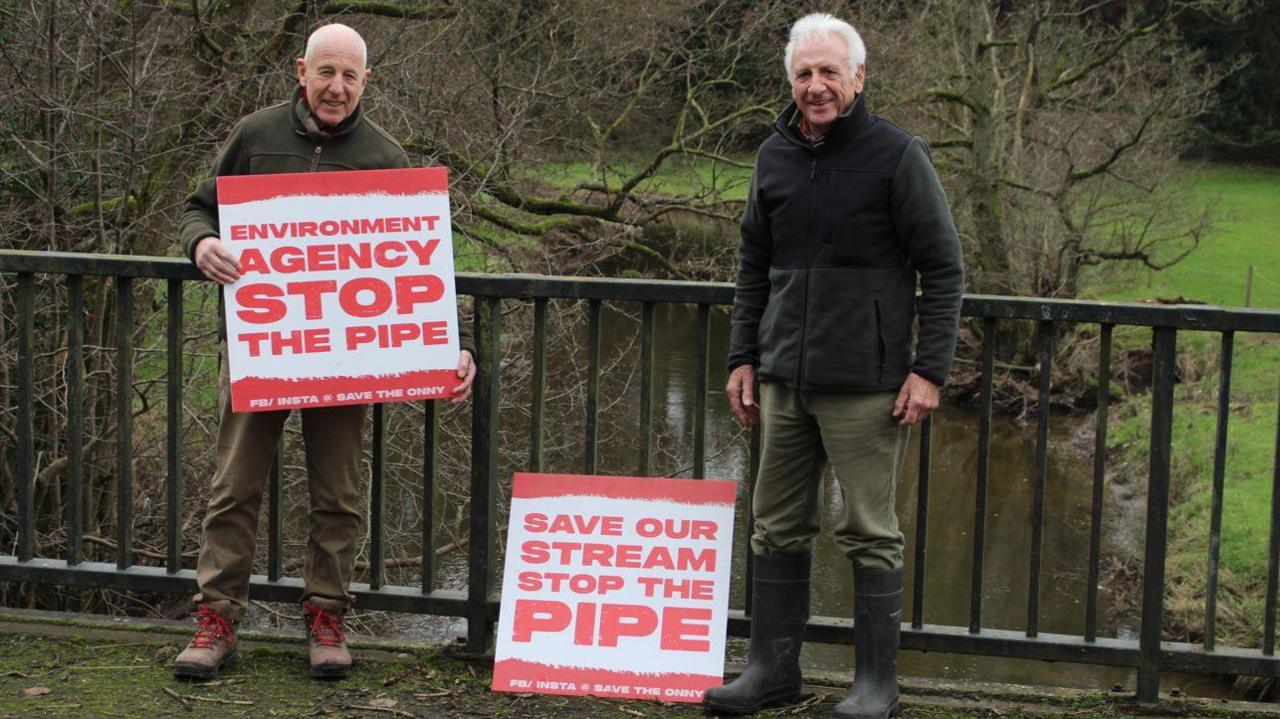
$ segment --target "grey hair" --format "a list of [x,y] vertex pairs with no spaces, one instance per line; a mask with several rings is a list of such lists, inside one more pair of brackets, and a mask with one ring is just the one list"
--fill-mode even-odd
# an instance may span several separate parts
[[866,52],[865,46],[858,32],[848,23],[828,13],[813,13],[802,17],[791,26],[789,41],[785,49],[784,63],[789,83],[792,78],[792,58],[796,45],[803,40],[819,39],[834,36],[843,40],[848,50],[849,69],[851,73],[856,73],[858,67],[865,64]]
[[358,32],[348,26],[338,23],[332,23],[327,25],[322,26],[311,33],[307,41],[304,54],[304,60],[310,63],[313,58],[315,50],[320,38],[324,35],[329,34],[329,31],[341,28],[349,31],[358,40],[361,51],[362,61],[362,66],[367,67],[368,59],[367,45]]

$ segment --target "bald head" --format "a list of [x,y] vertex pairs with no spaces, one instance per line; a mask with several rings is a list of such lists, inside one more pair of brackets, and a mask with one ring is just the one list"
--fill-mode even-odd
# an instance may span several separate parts
[[367,49],[364,41],[356,31],[345,25],[331,24],[323,26],[312,33],[308,40],[304,57],[296,60],[299,83],[304,89],[306,101],[312,115],[322,126],[335,127],[355,112],[370,73],[367,67]]
[[304,55],[304,59],[308,61],[312,60],[316,51],[321,48],[333,44],[341,45],[345,44],[356,49],[360,58],[360,63],[362,70],[367,64],[367,47],[365,42],[358,32],[348,26],[338,23],[334,23],[322,26],[314,31],[308,38]]

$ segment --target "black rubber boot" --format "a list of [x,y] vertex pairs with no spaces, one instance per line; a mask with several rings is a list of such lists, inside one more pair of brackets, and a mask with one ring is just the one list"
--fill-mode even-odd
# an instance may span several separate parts
[[709,689],[704,693],[703,706],[712,711],[731,714],[751,714],[765,708],[796,703],[800,699],[801,681],[799,656],[809,612],[810,554],[754,556],[753,596],[750,643],[747,667],[738,678],[726,685]]
[[896,661],[899,646],[902,598],[902,572],[901,568],[892,570],[855,569],[855,668],[854,681],[844,700],[837,705],[834,716],[840,719],[885,719],[900,713]]

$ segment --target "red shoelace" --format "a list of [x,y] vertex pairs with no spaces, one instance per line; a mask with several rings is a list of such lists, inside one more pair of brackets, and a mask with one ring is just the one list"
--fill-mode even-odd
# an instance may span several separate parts
[[342,616],[337,613],[328,611],[320,607],[309,604],[305,608],[310,628],[310,632],[322,645],[335,646],[345,642],[345,636],[342,630]]
[[197,622],[197,630],[191,646],[198,648],[209,648],[213,642],[224,637],[233,637],[233,630],[231,621],[215,611],[204,605],[200,605],[194,615]]

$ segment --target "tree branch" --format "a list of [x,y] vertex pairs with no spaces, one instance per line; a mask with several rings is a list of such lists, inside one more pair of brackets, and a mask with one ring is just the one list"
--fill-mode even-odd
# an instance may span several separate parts
[[924,96],[933,98],[939,100],[956,103],[964,106],[976,113],[986,114],[990,111],[976,100],[961,92],[935,87],[925,91]]
[[1145,116],[1134,134],[1130,139],[1114,148],[1109,157],[1091,168],[1083,170],[1076,170],[1073,165],[1068,176],[1069,182],[1078,182],[1107,172],[1115,162],[1119,160],[1125,151],[1137,145],[1141,140],[1154,115],[1154,112]]
[[1082,80],[1099,68],[1109,63],[1131,42],[1135,39],[1152,33],[1157,30],[1168,15],[1145,27],[1136,29],[1123,35],[1110,43],[1107,50],[1099,55],[1093,60],[1074,72],[1066,71],[1046,87],[1044,92],[1048,93],[1073,84]]
[[364,14],[395,18],[432,20],[451,19],[457,15],[459,8],[446,2],[435,2],[423,4],[404,2],[393,2],[385,0],[330,0],[321,6],[320,13],[333,15],[352,14]]

